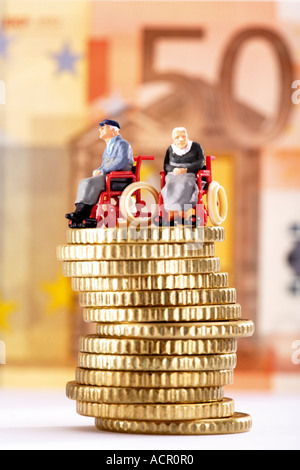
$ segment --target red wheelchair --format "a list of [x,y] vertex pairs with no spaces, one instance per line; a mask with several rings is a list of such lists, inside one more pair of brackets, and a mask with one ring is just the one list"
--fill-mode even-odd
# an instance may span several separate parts
[[[197,183],[199,190],[197,205],[193,208],[192,215],[190,215],[189,219],[173,220],[168,220],[168,213],[165,209],[161,191],[159,194],[159,203],[158,214],[153,219],[153,223],[157,226],[183,225],[188,226],[206,226],[209,218],[213,226],[221,225],[225,220],[227,216],[228,206],[226,193],[223,187],[218,183],[212,179],[212,162],[216,158],[213,156],[207,156],[204,168],[197,173]],[[161,189],[165,186],[166,172],[164,171],[160,173],[161,179]],[[206,196],[206,206],[204,203],[204,196]]]
[[[134,157],[135,162],[132,171],[118,171],[109,173],[106,177],[106,190],[100,194],[99,200],[92,210],[90,218],[83,222],[84,227],[88,228],[103,227],[116,227],[120,218],[124,218],[127,224],[142,225],[149,225],[156,214],[158,209],[158,192],[151,184],[140,181],[140,174],[142,161],[150,160],[154,160],[154,156],[142,156]],[[154,199],[154,203],[151,204],[152,212],[147,211],[147,203],[142,197],[142,191],[150,193]]]

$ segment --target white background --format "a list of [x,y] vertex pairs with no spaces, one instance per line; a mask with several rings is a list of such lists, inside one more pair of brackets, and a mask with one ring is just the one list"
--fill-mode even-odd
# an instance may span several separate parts
[[75,402],[66,398],[64,389],[56,391],[27,391],[0,390],[0,450],[101,450],[112,451],[112,455],[119,450],[133,450],[133,456],[140,450],[258,450],[300,450],[300,395],[279,393],[275,394],[261,393],[246,394],[242,393],[233,393],[228,390],[227,395],[235,400],[236,411],[247,413],[251,415],[253,420],[253,427],[250,433],[230,435],[206,436],[151,436],[107,433],[98,431],[94,425],[94,419],[80,416],[76,412]]

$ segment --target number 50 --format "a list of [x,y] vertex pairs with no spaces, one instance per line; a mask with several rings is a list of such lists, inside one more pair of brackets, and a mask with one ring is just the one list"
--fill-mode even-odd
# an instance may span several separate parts
[[[224,115],[223,122],[234,141],[244,146],[256,147],[275,137],[281,132],[287,122],[291,108],[291,85],[293,81],[293,66],[289,50],[283,39],[277,32],[262,28],[254,28],[238,32],[230,41],[224,52],[220,67],[218,88],[220,92],[221,106],[221,111]],[[235,74],[244,44],[256,39],[260,39],[268,43],[275,56],[278,66],[280,82],[278,104],[275,116],[270,118],[260,117],[259,121],[252,124],[250,119],[241,112],[241,107],[234,95],[235,91]],[[200,29],[193,30],[189,29],[149,29],[144,32],[144,81],[164,80],[173,84],[180,93],[176,92],[177,100],[181,99],[182,111],[185,122],[194,122],[202,118],[201,113],[203,106],[201,102],[201,89],[194,79],[182,74],[175,73],[161,74],[155,70],[155,47],[161,39],[203,39],[204,31]],[[264,71],[257,69],[257,75]],[[202,99],[206,98],[204,93]]]

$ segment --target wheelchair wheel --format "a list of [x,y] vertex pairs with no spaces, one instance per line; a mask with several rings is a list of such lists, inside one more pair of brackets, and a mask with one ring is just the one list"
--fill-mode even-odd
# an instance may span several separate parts
[[215,181],[212,181],[209,186],[207,196],[207,205],[209,217],[213,225],[220,225],[226,220],[228,208],[227,198],[225,190],[220,184]]
[[207,201],[209,217],[213,225],[217,226],[222,224],[226,220],[228,208],[228,205],[226,193],[224,189],[220,184],[215,181],[212,181],[209,186],[208,191],[207,197]]
[[[128,224],[139,225],[151,225],[153,218],[157,215],[158,209],[159,192],[150,184],[145,182],[136,182],[129,185],[123,192],[120,198],[119,205],[122,216],[126,220]],[[141,197],[141,192],[146,193],[145,196],[152,196],[152,201],[150,204],[151,211],[148,213],[147,204]],[[133,201],[134,197],[136,201]]]

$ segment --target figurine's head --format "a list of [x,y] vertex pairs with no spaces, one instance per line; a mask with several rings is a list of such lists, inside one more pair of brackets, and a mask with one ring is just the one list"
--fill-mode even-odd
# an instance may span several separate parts
[[100,139],[107,141],[118,135],[119,135],[120,127],[119,123],[116,121],[106,119],[99,123],[100,129],[99,127]]
[[185,149],[188,145],[189,139],[188,140],[188,135],[186,129],[183,127],[178,127],[174,129],[172,133],[172,137],[174,145],[181,150]]

